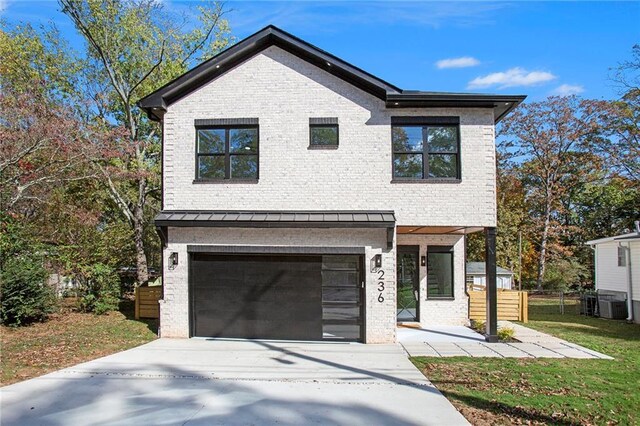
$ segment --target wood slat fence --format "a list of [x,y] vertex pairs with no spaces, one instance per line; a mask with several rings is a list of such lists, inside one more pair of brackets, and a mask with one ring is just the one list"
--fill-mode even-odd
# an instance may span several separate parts
[[144,318],[150,318],[154,319],[159,318],[159,304],[158,302],[162,295],[162,286],[154,286],[150,287],[146,286],[147,287],[137,287],[135,290],[135,319]]
[[[528,322],[528,293],[525,291],[521,291],[498,289],[497,294],[498,320],[511,320],[524,322]],[[469,292],[469,319],[474,320],[486,321],[486,291],[471,290]]]

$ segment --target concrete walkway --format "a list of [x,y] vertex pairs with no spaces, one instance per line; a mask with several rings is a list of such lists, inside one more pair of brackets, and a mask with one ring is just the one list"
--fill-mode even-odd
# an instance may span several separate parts
[[506,321],[500,321],[499,326],[506,326],[514,329],[514,337],[520,342],[508,343],[487,343],[482,335],[466,327],[437,327],[426,329],[398,328],[398,341],[410,356],[445,357],[484,357],[507,358],[570,358],[593,359],[614,359],[609,356],[532,329],[524,326]]
[[103,424],[126,425],[290,425],[311,424],[334,425],[468,425],[467,421],[429,381],[413,366],[399,345],[366,345],[353,343],[291,342],[193,339],[185,340],[159,339],[146,345],[23,382],[1,388],[1,425],[70,425]]

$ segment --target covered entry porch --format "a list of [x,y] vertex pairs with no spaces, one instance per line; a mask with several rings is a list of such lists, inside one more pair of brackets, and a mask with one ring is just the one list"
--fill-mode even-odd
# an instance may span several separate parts
[[422,326],[441,325],[459,326],[469,324],[469,300],[465,280],[466,249],[465,251],[466,235],[477,232],[485,232],[487,282],[486,303],[487,307],[485,339],[490,342],[497,341],[497,305],[495,245],[496,241],[496,231],[494,227],[448,226],[407,226],[399,225],[396,229],[396,268],[397,298],[396,321],[401,324]]

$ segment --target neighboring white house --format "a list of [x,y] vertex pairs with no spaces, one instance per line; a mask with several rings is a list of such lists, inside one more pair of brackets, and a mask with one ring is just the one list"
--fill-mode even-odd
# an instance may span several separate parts
[[595,264],[595,287],[599,294],[607,294],[627,301],[628,319],[640,324],[640,226],[637,220],[635,232],[586,242],[594,248]]
[[[467,284],[471,284],[475,287],[486,287],[486,263],[482,262],[467,262],[466,267],[466,279]],[[509,270],[499,267],[497,267],[497,280],[496,282],[497,288],[508,289],[513,289],[513,272]]]
[[160,303],[160,334],[164,337],[208,336],[295,339],[345,339],[376,343],[395,342],[397,320],[423,324],[468,324],[468,298],[465,293],[465,234],[485,230],[490,245],[495,246],[496,207],[495,124],[523,100],[523,96],[404,91],[271,25],[207,61],[138,102],[151,118],[163,123],[163,207],[155,222],[163,243],[163,297]]

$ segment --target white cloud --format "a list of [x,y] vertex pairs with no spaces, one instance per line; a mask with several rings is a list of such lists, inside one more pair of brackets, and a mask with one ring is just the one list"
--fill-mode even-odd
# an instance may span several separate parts
[[581,93],[585,90],[583,86],[579,85],[562,84],[553,91],[553,95],[554,94],[562,96],[567,96]]
[[436,67],[440,69],[453,68],[460,68],[471,67],[476,66],[480,64],[479,60],[472,57],[467,56],[463,57],[443,59],[436,62]]
[[486,88],[494,86],[501,88],[520,86],[530,86],[547,82],[558,78],[551,73],[543,71],[528,71],[519,67],[515,67],[503,72],[498,72],[478,77],[469,82],[467,88],[471,89]]

